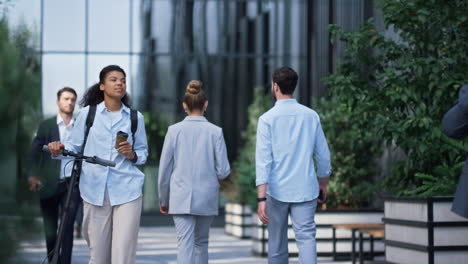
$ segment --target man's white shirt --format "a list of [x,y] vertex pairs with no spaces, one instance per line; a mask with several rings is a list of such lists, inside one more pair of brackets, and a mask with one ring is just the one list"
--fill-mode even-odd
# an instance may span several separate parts
[[[67,137],[70,135],[73,128],[74,120],[74,118],[71,119],[69,124],[67,126],[65,123],[60,115],[61,114],[57,114],[57,125],[59,129],[60,141],[62,143],[66,142]],[[60,179],[62,179],[65,177],[70,177],[72,172],[73,164],[73,158],[62,158],[61,161]]]

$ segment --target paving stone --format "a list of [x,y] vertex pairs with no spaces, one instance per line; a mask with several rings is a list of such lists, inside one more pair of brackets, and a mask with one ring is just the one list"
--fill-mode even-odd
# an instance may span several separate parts
[[[136,264],[176,264],[177,246],[175,231],[174,226],[167,226],[151,227],[145,226],[140,228],[137,250]],[[209,254],[209,263],[216,264],[267,264],[266,258],[256,257],[251,254],[251,241],[247,239],[241,240],[225,234],[223,228],[217,227],[210,229]],[[35,264],[42,263],[46,256],[45,242],[39,239],[37,240],[22,242],[13,263],[18,264]],[[87,264],[89,260],[89,250],[84,239],[75,239],[72,264]],[[324,259],[319,259],[319,263],[337,263],[346,264],[350,262],[334,262],[324,257]],[[297,263],[297,258],[291,258],[289,263],[293,264]]]

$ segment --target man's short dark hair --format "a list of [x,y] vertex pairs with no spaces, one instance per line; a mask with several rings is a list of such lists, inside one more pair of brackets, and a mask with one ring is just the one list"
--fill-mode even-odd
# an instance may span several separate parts
[[285,94],[292,95],[296,87],[298,79],[298,75],[292,68],[288,67],[282,67],[280,68],[275,70],[272,76],[272,79],[274,83],[278,84],[282,94]]
[[69,87],[65,87],[61,89],[57,92],[57,100],[59,100],[63,92],[69,92],[74,94],[75,96],[75,98],[77,98],[77,94],[75,90],[73,88]]

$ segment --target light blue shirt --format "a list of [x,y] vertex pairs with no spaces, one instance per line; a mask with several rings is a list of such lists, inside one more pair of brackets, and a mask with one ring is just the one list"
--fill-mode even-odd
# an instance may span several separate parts
[[[326,139],[321,126],[318,114],[311,109],[298,103],[295,99],[283,99],[276,102],[274,107],[262,115],[258,122],[256,144],[256,186],[267,184],[267,194],[277,200],[284,202],[302,202],[317,199],[319,192],[317,175],[321,177],[328,177],[331,173],[330,154]],[[315,168],[314,157],[317,163],[317,174]]]
[[169,214],[218,215],[219,199],[219,181],[227,177],[230,172],[230,168],[224,139],[222,129],[208,122],[204,116],[188,116],[183,121],[169,127],[168,131],[165,138],[160,161],[158,185],[160,206],[169,206]]
[[[105,189],[107,189],[111,206],[127,203],[138,198],[142,195],[142,188],[144,180],[144,174],[135,166],[145,164],[148,154],[148,150],[144,119],[143,115],[138,112],[138,126],[135,135],[135,143],[133,143],[131,130],[130,109],[124,105],[118,113],[111,116],[103,102],[97,105],[96,113],[93,125],[90,129],[84,153],[87,156],[97,156],[101,158],[114,161],[117,165],[114,167],[105,167],[100,165],[83,162],[82,171],[80,179],[80,190],[83,200],[93,205],[102,206],[104,201]],[[89,109],[89,106],[82,109],[77,117],[72,132],[65,143],[65,148],[74,152],[79,152],[83,143],[87,117]],[[127,140],[133,146],[138,158],[135,164],[115,149],[116,135],[118,131],[126,132],[129,136]]]

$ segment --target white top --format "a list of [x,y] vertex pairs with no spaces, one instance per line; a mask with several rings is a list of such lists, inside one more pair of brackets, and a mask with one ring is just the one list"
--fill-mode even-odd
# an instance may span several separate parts
[[[144,118],[140,112],[137,113],[138,125],[135,134],[135,143],[131,133],[131,126],[130,109],[124,104],[118,113],[119,119],[112,119],[108,116],[115,115],[107,110],[103,101],[97,105],[94,121],[89,133],[84,151],[84,155],[89,156],[97,156],[100,158],[113,161],[116,163],[115,167],[105,167],[97,164],[93,164],[86,162],[83,163],[79,186],[81,195],[84,201],[97,206],[103,206],[105,192],[106,188],[111,206],[127,203],[136,199],[142,195],[142,190],[144,179],[144,173],[135,165],[141,165],[145,163],[148,155],[148,150]],[[67,150],[77,152],[81,150],[84,140],[84,135],[86,128],[86,121],[89,110],[89,106],[82,108],[78,115],[72,132],[65,144]],[[138,157],[135,163],[126,158],[123,154],[119,153],[115,147],[116,135],[118,131],[123,131],[130,135],[127,140],[134,148],[134,150]]]
[[[74,118],[71,119],[69,124],[67,126],[59,113],[58,115],[57,113],[57,124],[59,131],[60,140],[61,142],[65,142],[67,138],[70,134],[73,128],[74,120]],[[60,179],[71,176],[73,165],[73,161],[72,163],[73,158],[64,158],[60,160],[62,161],[61,162]]]

